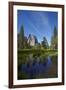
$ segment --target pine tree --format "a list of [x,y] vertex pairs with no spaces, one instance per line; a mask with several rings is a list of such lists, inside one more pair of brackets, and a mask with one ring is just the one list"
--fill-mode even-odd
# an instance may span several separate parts
[[54,27],[53,36],[52,34],[51,43],[51,48],[56,49],[57,49],[58,45],[58,34],[57,29],[58,28]]
[[20,29],[19,38],[19,47],[20,49],[24,48],[24,29],[23,24]]

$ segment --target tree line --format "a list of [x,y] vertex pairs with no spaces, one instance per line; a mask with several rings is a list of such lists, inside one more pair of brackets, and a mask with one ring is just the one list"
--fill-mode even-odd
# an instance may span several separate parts
[[58,45],[58,31],[56,27],[55,26],[52,34],[50,47],[46,38],[47,37],[43,37],[43,41],[42,39],[41,43],[39,43],[37,38],[38,37],[34,36],[35,40],[35,45],[33,47],[28,44],[27,42],[28,38],[24,35],[24,26],[22,25],[20,29],[20,31],[17,35],[18,39],[18,49],[30,48],[28,49],[33,48],[37,49],[35,48],[49,49],[47,48],[53,49],[57,49]]

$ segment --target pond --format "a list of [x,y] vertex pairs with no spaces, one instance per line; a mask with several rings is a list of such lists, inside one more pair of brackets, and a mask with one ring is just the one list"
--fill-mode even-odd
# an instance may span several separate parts
[[33,79],[48,78],[54,78],[58,77],[58,64],[57,59],[58,61],[58,56],[57,55],[49,56],[51,55],[38,54],[34,53],[36,54],[32,53],[27,54],[25,53],[24,55],[24,53],[20,56],[22,57],[18,57],[18,80],[27,79]]

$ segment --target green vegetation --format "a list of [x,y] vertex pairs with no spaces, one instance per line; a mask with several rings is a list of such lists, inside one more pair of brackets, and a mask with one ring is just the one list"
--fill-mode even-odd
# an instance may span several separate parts
[[56,27],[54,27],[54,30],[53,35],[51,39],[51,48],[53,49],[57,49],[58,47],[58,33]]
[[[41,43],[39,43],[37,37],[35,36],[33,37],[35,41],[34,41],[34,45],[32,46],[30,45],[30,43],[33,43],[29,41],[31,39],[31,34],[30,33],[28,38],[24,35],[24,26],[22,25],[19,33],[18,33],[18,49],[31,49],[32,50],[32,49],[57,49],[57,46],[58,46],[58,33],[56,27],[54,27],[54,30],[51,38],[51,43],[49,47],[48,41],[47,40],[46,37],[43,37],[43,40],[41,41]],[[29,40],[27,39],[30,38]],[[28,41],[30,42],[28,43]]]
[[[31,78],[42,78],[42,77],[46,78],[47,76],[47,78],[52,77],[57,77],[57,57],[55,56],[58,56],[58,47],[57,49],[58,43],[58,36],[56,27],[54,27],[54,31],[51,38],[51,42],[50,47],[46,38],[47,37],[43,37],[43,41],[42,39],[41,43],[39,43],[37,37],[36,36],[32,37],[34,38],[34,42],[32,46],[31,44],[33,43],[29,41],[32,39],[30,34],[28,38],[24,35],[24,26],[22,25],[19,33],[18,34],[18,51],[17,49],[18,57],[18,67],[23,64],[25,64],[29,65],[30,68],[32,64],[36,62],[39,63],[43,63],[41,64],[45,63],[44,64],[47,62],[47,58],[50,57],[52,62],[54,65],[55,66],[52,66],[50,70],[47,72],[50,74],[46,74],[48,73],[41,75],[43,74],[39,74],[36,76]],[[30,78],[28,74],[24,72],[22,72],[18,70],[18,79],[29,79],[27,78],[31,79]],[[54,68],[54,70],[51,69]]]
[[46,37],[43,37],[43,40],[41,44],[42,44],[42,47],[46,49],[49,48],[49,47]]
[[[29,55],[32,54],[35,59],[35,56],[37,56],[41,58],[41,57],[50,56],[54,56],[58,55],[58,53],[56,49],[54,50],[49,49],[39,50],[27,49],[23,49],[25,50],[18,50],[18,59],[19,65],[25,63],[27,63],[29,59]],[[43,60],[45,60],[44,58]]]

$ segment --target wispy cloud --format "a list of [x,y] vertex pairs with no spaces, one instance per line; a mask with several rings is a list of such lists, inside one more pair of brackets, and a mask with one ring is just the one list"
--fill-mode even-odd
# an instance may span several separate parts
[[[31,19],[30,22],[34,29],[34,30],[36,30],[37,34],[39,34],[40,36],[43,36],[43,33],[44,31],[41,29],[41,31],[42,33],[40,33],[40,29],[39,28],[44,28],[45,27],[46,30],[47,30],[44,34],[47,37],[47,34],[49,34],[50,30],[51,30],[51,25],[50,25],[50,22],[46,13],[43,13],[43,12],[31,12],[31,16],[30,19],[33,17],[35,19],[32,21]],[[47,38],[50,43],[50,40]],[[48,29],[46,29],[47,27]],[[39,22],[41,22],[39,23]],[[34,23],[35,22],[35,23]],[[40,24],[40,25],[39,25]]]
[[31,11],[27,10],[29,11],[25,10],[21,10],[23,11],[18,11],[20,12],[18,17],[19,17],[18,21],[19,19],[18,27],[20,30],[20,25],[24,24],[25,31],[25,35],[27,36],[31,33],[37,36],[38,41],[42,42],[41,41],[45,35],[45,37],[46,37],[50,45],[50,43],[51,37],[54,25],[54,24],[57,25],[57,14],[52,12],[53,13],[49,12],[43,11],[45,12],[41,11]]

